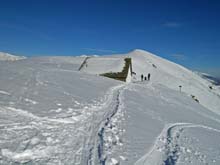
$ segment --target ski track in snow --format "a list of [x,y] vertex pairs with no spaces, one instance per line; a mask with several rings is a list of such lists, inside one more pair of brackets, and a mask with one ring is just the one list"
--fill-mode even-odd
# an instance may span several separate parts
[[104,125],[103,125],[98,133],[99,138],[98,153],[98,157],[101,165],[105,165],[106,163],[106,161],[107,157],[104,157],[104,136],[106,127],[108,126],[111,120],[115,115],[118,112],[120,104],[121,104],[120,101],[121,90],[118,90],[116,98],[116,102],[115,107],[111,113],[109,117],[107,117],[106,121],[104,123]]
[[117,86],[116,86],[112,88],[109,92],[109,97],[105,103],[99,107],[98,106],[99,111],[97,112],[102,113],[95,116],[93,114],[88,122],[93,122],[93,124],[89,126],[89,130],[90,131],[85,134],[90,137],[88,139],[84,139],[84,144],[82,150],[80,154],[82,159],[80,164],[94,165],[98,164],[105,165],[106,163],[107,158],[105,155],[104,142],[105,144],[104,138],[105,134],[105,130],[107,126],[111,120],[118,111],[121,103],[120,102],[120,95],[125,86],[124,84]]
[[[181,155],[180,150],[180,146],[178,143],[178,139],[180,138],[182,131],[188,128],[201,128],[209,130],[220,133],[220,130],[210,127],[204,125],[200,125],[191,123],[172,123],[174,124],[170,124],[166,125],[158,137],[157,137],[155,142],[153,146],[148,153],[138,160],[135,164],[136,165],[144,164],[148,162],[149,159],[153,159],[151,158],[154,157],[154,152],[159,151],[162,153],[160,154],[166,158],[162,160],[161,164],[168,165],[175,165],[177,162],[180,155]],[[161,144],[162,142],[162,146]]]
[[[73,157],[75,164],[96,164],[96,158],[93,156],[96,156],[97,149],[94,149],[99,145],[96,145],[96,141],[100,139],[94,138],[98,133],[100,127],[105,121],[108,116],[114,116],[110,113],[117,113],[115,112],[111,112],[111,107],[109,111],[109,109],[112,105],[115,100],[115,93],[117,93],[117,100],[119,96],[119,89],[125,85],[123,83],[122,85],[114,86],[109,90],[107,92],[103,97],[102,101],[100,101],[98,105],[96,104],[90,107],[86,107],[85,106],[86,110],[82,109],[82,111],[86,113],[77,117],[77,123],[74,117],[60,118],[56,118],[42,117],[34,114],[25,110],[7,106],[0,107],[1,110],[6,111],[12,112],[17,115],[24,117],[31,121],[40,123],[41,124],[77,124],[82,125],[76,129],[80,132],[80,138],[76,140],[80,142],[83,138],[84,143],[83,147],[79,148]],[[8,150],[4,150],[3,154],[10,157],[14,160],[21,162],[25,159],[25,161],[30,161],[36,158],[40,158],[40,155],[31,157],[32,154],[28,150],[21,153],[15,153]],[[23,91],[23,97],[20,97],[18,101],[22,99],[33,104],[37,104],[38,103],[28,98],[28,96],[26,93],[26,89],[32,85],[37,83],[36,78],[37,76],[32,77],[26,82],[26,86]],[[33,128],[33,126],[20,126],[17,124],[15,124],[15,128],[10,128],[4,127],[3,129],[8,131],[13,129],[18,130],[28,128]],[[119,105],[118,100],[116,102],[116,111]],[[2,94],[10,94],[3,91],[1,91]],[[87,114],[89,108],[91,113]],[[93,112],[99,114],[97,117]],[[9,156],[11,155],[16,155],[13,157]],[[61,107],[61,104],[56,105]],[[23,156],[27,155],[27,157]]]
[[[95,115],[92,114],[84,118],[86,123],[93,123],[91,124],[87,124],[85,129],[81,127],[77,129],[82,133],[82,137],[84,142],[83,147],[78,149],[74,158],[76,164],[86,164],[91,165],[98,164],[105,165],[108,158],[105,152],[105,147],[104,149],[105,142],[104,138],[106,129],[112,119],[117,113],[122,103],[121,98],[122,91],[130,87],[128,85],[122,84],[111,88],[104,97],[105,97],[104,101],[97,106],[89,108],[91,112],[95,113],[99,113]],[[175,165],[177,162],[180,155],[180,147],[178,143],[178,139],[181,135],[181,133],[184,129],[191,128],[202,128],[214,131],[220,133],[220,130],[216,129],[203,125],[198,125],[191,123],[176,123],[172,124],[167,124],[161,133],[156,140],[154,145],[150,151],[141,159],[145,162],[151,157],[153,156],[154,152],[158,150],[159,145],[159,149],[164,148],[161,153],[165,158],[162,163],[166,165]],[[61,118],[55,119],[37,116],[27,111],[10,107],[2,107],[2,108],[16,113],[25,117],[33,119],[37,121],[52,123],[57,123],[72,124],[76,122],[71,118]],[[13,154],[8,151],[4,149],[4,153],[7,155]],[[161,139],[164,139],[165,143],[160,147]],[[112,158],[115,162],[118,160]],[[61,103],[56,105],[61,106]]]

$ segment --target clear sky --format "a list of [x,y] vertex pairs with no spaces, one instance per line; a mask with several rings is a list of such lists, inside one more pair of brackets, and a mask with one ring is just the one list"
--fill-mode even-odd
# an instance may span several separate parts
[[0,51],[29,56],[44,55],[69,55],[92,54],[102,54],[125,53],[134,49],[144,49],[160,56],[181,64],[191,69],[198,70],[210,73],[220,77],[220,0],[0,0]]

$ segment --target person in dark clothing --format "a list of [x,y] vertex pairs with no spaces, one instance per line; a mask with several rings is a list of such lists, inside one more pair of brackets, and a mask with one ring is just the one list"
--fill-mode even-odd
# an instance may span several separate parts
[[147,79],[146,75],[144,78],[145,82]]
[[148,74],[148,81],[150,81],[150,76],[151,76],[149,72]]
[[142,73],[141,75],[141,80],[142,82],[144,77]]

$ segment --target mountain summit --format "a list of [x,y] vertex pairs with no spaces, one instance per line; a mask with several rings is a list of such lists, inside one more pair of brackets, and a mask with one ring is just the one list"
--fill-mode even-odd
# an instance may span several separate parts
[[217,93],[218,89],[213,87],[213,90],[211,90],[213,84],[208,81],[192,71],[180,65],[141,49],[136,49],[126,54],[117,55],[113,56],[109,55],[108,56],[92,57],[92,56],[86,60],[86,67],[82,68],[82,71],[87,73],[94,74],[99,74],[115,72],[119,72],[123,69],[125,61],[123,60],[126,58],[131,58],[132,68],[133,73],[132,78],[126,79],[133,82],[141,80],[141,74],[145,77],[149,74],[151,75],[151,79],[150,83],[155,84],[159,84],[167,87],[173,90],[180,91],[185,94],[195,99],[202,105],[214,112],[220,114],[220,109],[219,111],[220,104],[219,97],[220,97]]

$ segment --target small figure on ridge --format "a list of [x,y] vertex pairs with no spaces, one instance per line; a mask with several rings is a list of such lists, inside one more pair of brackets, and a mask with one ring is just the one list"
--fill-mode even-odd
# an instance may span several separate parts
[[148,74],[148,81],[150,81],[150,76],[151,76],[149,72]]

